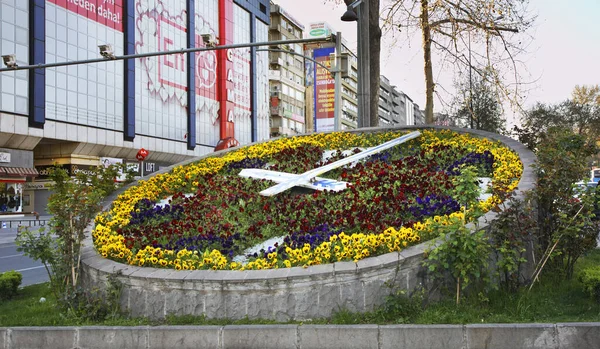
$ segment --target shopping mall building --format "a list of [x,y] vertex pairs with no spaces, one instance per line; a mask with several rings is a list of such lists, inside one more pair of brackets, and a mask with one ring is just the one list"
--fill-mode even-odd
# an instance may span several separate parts
[[[104,163],[123,162],[137,164],[136,154],[142,147],[150,152],[143,165],[145,175],[162,167],[213,151],[217,145],[245,144],[269,138],[268,54],[252,48],[244,48],[150,57],[43,69],[0,72],[0,211],[43,212],[48,198],[47,168],[58,163],[73,173]],[[218,45],[268,41],[269,0],[1,0],[0,55],[15,54],[19,66],[100,58],[98,45],[110,44],[117,56],[205,46],[204,34],[212,34]]]

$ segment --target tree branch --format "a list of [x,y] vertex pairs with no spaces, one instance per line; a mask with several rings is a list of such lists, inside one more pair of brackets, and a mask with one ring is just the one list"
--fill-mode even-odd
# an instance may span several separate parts
[[473,26],[490,32],[494,35],[501,35],[498,33],[493,33],[494,31],[501,32],[499,31],[518,33],[518,29],[500,26],[490,26],[470,20],[457,18],[446,18],[441,20],[435,21],[428,25],[433,28],[445,24],[452,23],[456,22]]

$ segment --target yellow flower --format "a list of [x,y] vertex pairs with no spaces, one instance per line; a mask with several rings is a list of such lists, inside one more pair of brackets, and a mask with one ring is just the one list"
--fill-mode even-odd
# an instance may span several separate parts
[[[267,259],[259,259],[244,266],[230,261],[217,250],[204,254],[185,250],[175,251],[145,246],[133,252],[125,246],[125,237],[117,233],[118,229],[127,226],[137,202],[143,199],[157,200],[178,192],[184,187],[198,187],[204,175],[217,173],[229,163],[249,158],[266,158],[283,150],[308,145],[332,149],[348,149],[352,147],[371,147],[398,136],[398,132],[387,132],[365,135],[334,132],[300,137],[289,137],[241,148],[218,157],[210,157],[185,166],[177,166],[169,173],[159,174],[140,182],[117,197],[110,211],[101,213],[95,217],[96,226],[92,232],[95,247],[102,256],[142,266],[148,261],[152,264],[179,269],[207,268],[236,270],[274,268],[279,264],[277,252],[268,253]],[[354,233],[349,236],[343,232],[330,236],[329,240],[312,249],[308,244],[296,249],[286,246],[285,251],[289,258],[282,262],[287,267],[294,265],[311,265],[346,259],[358,260],[388,250],[395,251],[421,240],[421,234],[430,234],[436,227],[452,225],[465,220],[464,212],[456,212],[449,215],[436,216],[416,223],[411,227],[390,227],[379,234]],[[423,130],[421,137],[410,142],[421,149],[427,156],[434,157],[439,147],[458,148],[462,150],[482,152],[489,149],[495,160],[492,172],[494,191],[512,191],[517,187],[523,168],[518,155],[498,142],[445,130]],[[487,211],[502,203],[497,195],[479,204],[480,210]]]

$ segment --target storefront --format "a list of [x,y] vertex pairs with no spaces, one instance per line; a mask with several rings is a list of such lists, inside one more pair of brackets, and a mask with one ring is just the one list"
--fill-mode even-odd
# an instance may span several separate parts
[[29,151],[6,149],[0,149],[0,214],[28,212],[31,212],[33,207],[32,198],[32,192],[25,189],[24,184],[33,180],[38,174],[37,170],[32,166],[33,160],[33,153]]
[[[74,177],[81,172],[88,172],[92,169],[98,166],[104,166],[125,164],[128,170],[133,172],[134,179],[138,179],[144,176],[151,174],[170,165],[166,163],[147,161],[142,162],[122,159],[122,158],[102,157],[88,160],[66,158],[62,159],[55,159],[55,164],[49,165],[36,165],[34,169],[37,175],[34,182],[23,183],[24,201],[23,207],[28,211],[34,211],[44,215],[49,213],[47,210],[47,204],[51,194],[54,183],[49,177],[51,169],[58,166],[65,170],[70,177]],[[124,182],[127,176],[123,174],[114,180],[117,182]],[[25,203],[29,203],[31,209],[28,210]]]

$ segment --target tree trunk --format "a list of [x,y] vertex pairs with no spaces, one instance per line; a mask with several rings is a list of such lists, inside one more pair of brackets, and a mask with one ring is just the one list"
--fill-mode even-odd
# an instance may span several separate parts
[[426,96],[425,119],[425,124],[433,124],[434,120],[433,113],[433,108],[434,100],[433,102],[434,85],[432,69],[431,52],[431,32],[429,24],[428,0],[421,0],[421,17],[420,15],[422,33],[424,54],[424,65],[426,88]]
[[380,79],[380,60],[381,40],[382,32],[379,23],[380,18],[379,13],[380,0],[369,0],[369,39],[370,67],[370,96],[369,107],[370,117],[369,126],[374,127],[379,126],[379,115],[378,117],[379,105]]

